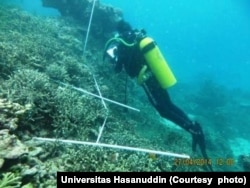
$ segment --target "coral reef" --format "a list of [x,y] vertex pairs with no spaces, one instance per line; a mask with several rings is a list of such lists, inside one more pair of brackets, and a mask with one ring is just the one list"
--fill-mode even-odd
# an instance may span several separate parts
[[[23,187],[56,187],[56,171],[89,171],[93,172],[122,171],[127,172],[156,171],[160,172],[171,171],[205,171],[202,166],[194,165],[173,167],[173,159],[152,154],[148,154],[96,147],[63,144],[58,142],[52,143],[37,142],[33,137],[43,137],[69,139],[96,142],[101,127],[107,114],[101,100],[72,89],[69,85],[98,94],[93,75],[96,79],[103,96],[122,103],[131,104],[137,108],[142,109],[140,113],[126,110],[110,103],[106,104],[109,111],[107,121],[99,142],[165,151],[167,150],[178,153],[191,153],[191,139],[187,132],[171,128],[169,123],[163,122],[160,117],[148,103],[146,97],[142,95],[135,82],[128,80],[123,72],[118,75],[111,74],[109,66],[102,62],[102,53],[103,41],[94,36],[104,29],[104,34],[110,34],[116,20],[121,17],[115,8],[109,8],[98,3],[93,24],[99,27],[94,35],[90,35],[87,52],[83,55],[83,41],[82,24],[68,19],[46,18],[37,17],[17,9],[0,7],[0,39],[0,98],[0,173],[6,174],[2,180],[18,177],[18,181],[22,183]],[[76,17],[87,23],[89,17],[91,1],[55,1],[43,0],[44,6],[55,7],[61,9],[63,15]],[[210,155],[216,158],[220,155],[230,155],[230,149],[224,145],[223,139],[214,133],[208,135],[208,143],[209,155],[216,148],[216,155]],[[197,104],[198,98],[204,106],[208,104],[212,96],[205,96],[206,86],[201,86],[200,93],[192,100],[194,109],[186,105],[186,108],[195,111],[200,110],[203,114],[207,113],[206,109]],[[224,94],[217,92],[217,86],[209,85],[212,90],[209,94],[214,95],[216,101],[211,105],[222,113],[223,107],[229,103],[226,99],[216,103]],[[184,103],[183,92],[176,94],[178,100]],[[215,167],[218,171],[226,170],[230,171],[233,168]],[[77,3],[81,4],[73,15]],[[124,90],[127,83],[130,93]],[[216,141],[216,146],[212,144],[210,140]],[[207,115],[208,119],[215,117]]]
[[[95,142],[106,115],[106,111],[100,100],[83,94],[61,84],[61,81],[97,94],[97,91],[93,78],[94,73],[97,78],[99,86],[105,96],[121,101],[124,96],[124,88],[122,84],[124,80],[124,75],[110,77],[110,69],[102,63],[102,56],[100,48],[102,41],[97,40],[90,36],[89,47],[85,57],[83,57],[83,51],[82,34],[77,23],[51,18],[41,18],[30,15],[17,9],[5,9],[0,6],[0,15],[3,21],[0,25],[0,35],[3,40],[0,43],[0,77],[1,81],[0,90],[0,173],[14,173],[24,187],[56,187],[56,171],[171,171],[172,160],[156,156],[153,160],[148,154],[137,153],[85,146],[75,146],[58,143],[41,143],[32,139],[34,137],[43,137],[71,139]],[[161,135],[155,136],[143,137],[141,133],[150,128],[149,124],[154,124],[155,119],[149,120],[141,126],[139,122],[144,122],[145,114],[138,114],[124,111],[115,105],[107,104],[110,112],[103,134],[100,141],[106,143],[142,147],[163,150],[166,139],[162,139]],[[145,107],[144,102],[136,102]],[[131,101],[136,99],[130,97]],[[187,148],[184,144],[182,148]],[[126,118],[129,116],[134,118]],[[185,149],[183,151],[189,152]]]

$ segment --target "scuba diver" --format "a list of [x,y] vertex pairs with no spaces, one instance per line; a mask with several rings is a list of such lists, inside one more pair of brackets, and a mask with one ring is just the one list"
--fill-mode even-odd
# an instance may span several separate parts
[[[204,134],[202,128],[198,122],[192,120],[178,107],[172,102],[167,89],[175,84],[176,80],[172,72],[160,51],[155,41],[151,38],[147,36],[145,30],[132,29],[129,23],[123,20],[118,22],[117,27],[118,35],[108,40],[105,46],[104,58],[108,56],[113,64],[116,72],[121,72],[123,68],[130,77],[133,78],[137,77],[137,81],[144,89],[149,100],[162,117],[168,119],[187,131],[192,135],[192,149],[195,153],[197,146],[199,147],[204,158],[208,160],[208,154],[207,156]],[[209,165],[209,170],[213,172],[211,164]]]

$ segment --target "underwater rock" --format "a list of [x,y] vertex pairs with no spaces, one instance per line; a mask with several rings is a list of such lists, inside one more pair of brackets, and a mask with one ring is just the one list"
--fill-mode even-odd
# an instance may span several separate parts
[[[78,22],[83,23],[80,25],[83,25],[85,31],[89,23],[90,18],[93,4],[93,0],[42,0],[42,4],[44,7],[48,7],[57,9],[61,14],[63,16],[72,18]],[[98,1],[96,1],[95,8],[93,13],[93,17],[91,25],[91,33],[92,33],[97,37],[104,37],[108,35],[112,32],[116,30],[116,24],[119,20],[123,18],[123,15],[121,10],[117,8],[107,5],[102,4]]]

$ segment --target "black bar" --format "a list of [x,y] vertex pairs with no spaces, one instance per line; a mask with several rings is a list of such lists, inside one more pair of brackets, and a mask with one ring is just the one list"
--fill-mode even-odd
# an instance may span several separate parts
[[126,172],[122,173],[118,172],[57,172],[57,188],[66,187],[82,187],[86,184],[153,184],[164,185],[164,187],[185,187],[189,185],[189,184],[193,187],[228,187],[232,185],[237,188],[242,187],[250,187],[248,182],[250,177],[250,172],[179,172],[181,173],[175,172]]

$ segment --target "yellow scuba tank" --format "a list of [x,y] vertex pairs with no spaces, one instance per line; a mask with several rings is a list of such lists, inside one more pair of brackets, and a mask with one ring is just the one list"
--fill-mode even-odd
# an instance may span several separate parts
[[155,76],[159,83],[162,88],[165,89],[170,87],[174,85],[177,81],[175,77],[167,63],[162,54],[159,48],[151,37],[147,37],[143,39],[142,39],[139,44],[140,49],[143,54],[146,61],[154,76]]

